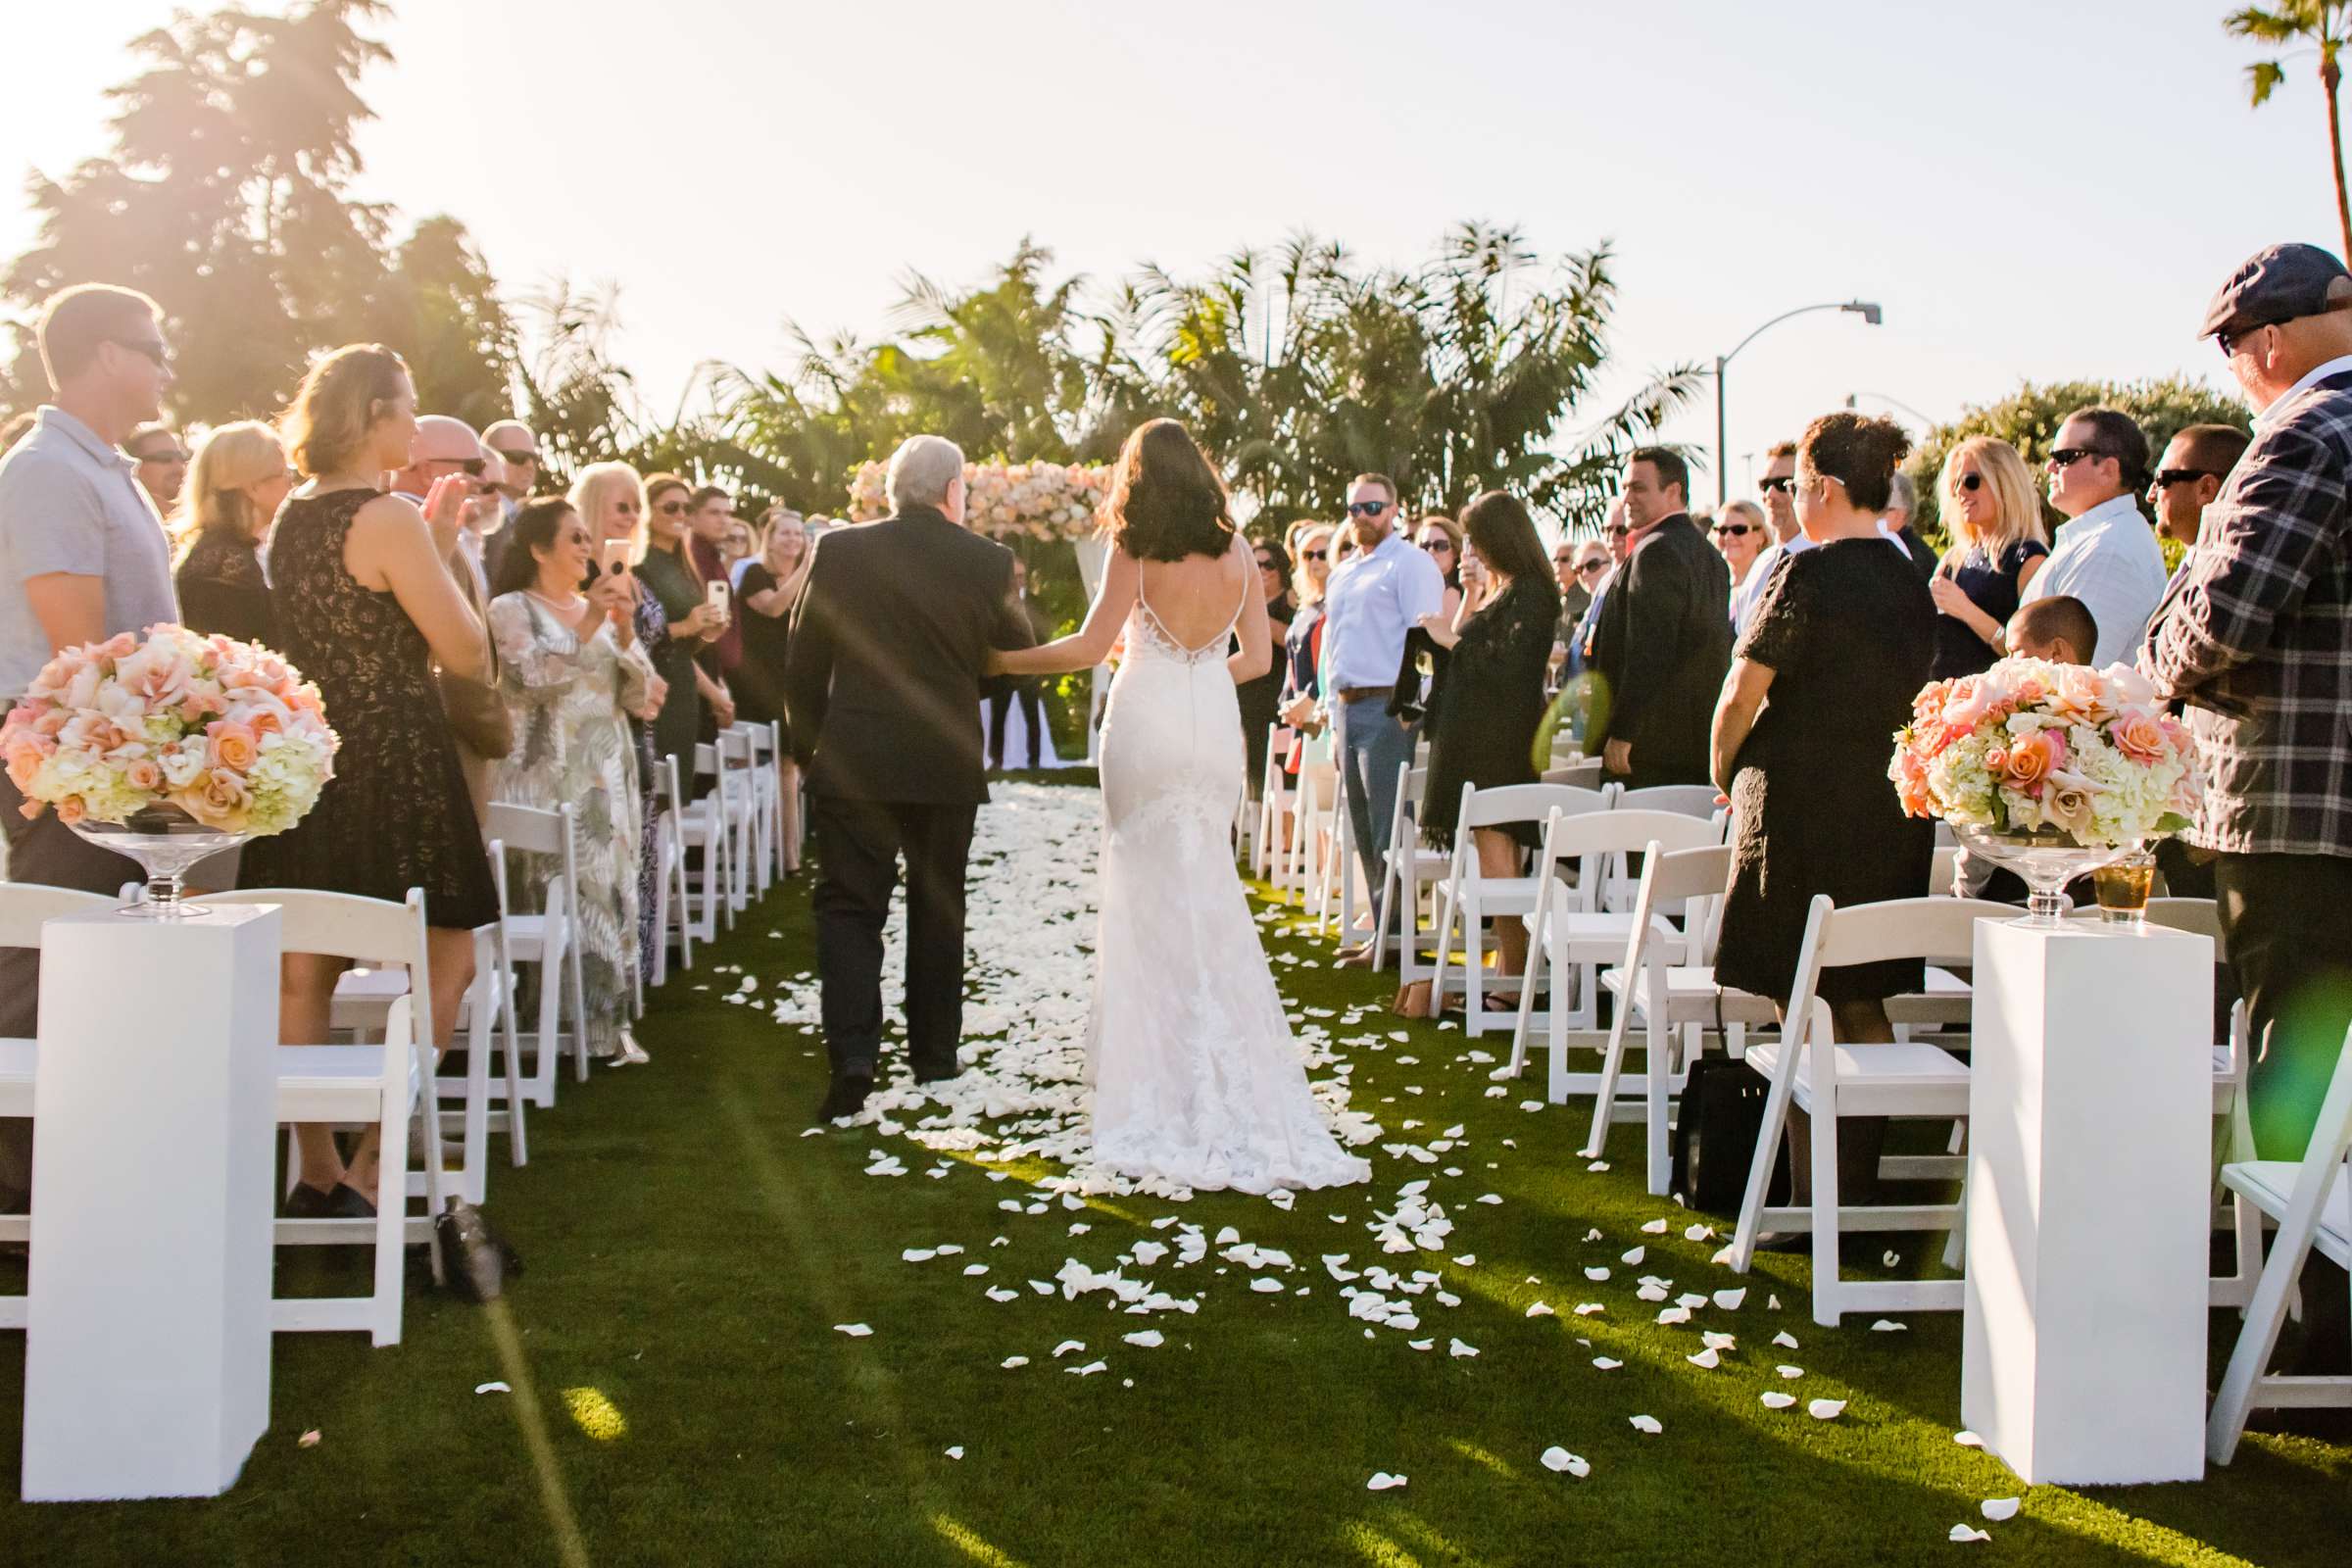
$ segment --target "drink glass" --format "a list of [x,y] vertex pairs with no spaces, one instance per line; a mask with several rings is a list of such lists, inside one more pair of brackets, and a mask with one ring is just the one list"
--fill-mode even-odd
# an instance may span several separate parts
[[2154,857],[2145,849],[2136,850],[2095,870],[2093,876],[2097,903],[2103,922],[2135,925],[2144,921],[2146,906],[2152,887]]

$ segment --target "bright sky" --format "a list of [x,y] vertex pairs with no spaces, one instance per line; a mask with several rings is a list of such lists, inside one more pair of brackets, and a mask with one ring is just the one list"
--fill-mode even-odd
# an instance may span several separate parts
[[[1304,227],[1385,262],[1414,260],[1463,218],[1517,224],[1545,255],[1613,240],[1621,288],[1613,392],[1646,367],[1710,359],[1782,310],[1855,296],[1884,303],[1885,326],[1825,313],[1780,325],[1737,360],[1730,377],[1730,471],[1743,490],[1751,454],[1850,395],[1941,417],[2034,378],[2221,372],[2218,355],[2192,337],[2209,294],[2246,253],[2278,239],[2336,243],[2322,94],[2308,61],[2259,113],[2244,98],[2249,50],[2221,32],[2222,0],[1974,0],[1967,6],[1858,0],[1678,0],[1644,6],[1571,0],[1200,0],[1150,8],[1043,0],[777,6],[768,1],[402,0],[384,35],[399,63],[368,77],[364,194],[465,220],[511,290],[532,290],[556,275],[619,284],[625,357],[664,402],[702,359],[781,367],[786,321],[876,336],[909,268],[949,282],[972,281],[1031,233],[1068,270],[1107,279],[1148,259],[1181,272]],[[126,74],[125,40],[169,16],[176,0],[43,8],[39,64],[0,93],[0,146],[9,161],[59,172],[103,146],[101,88]],[[31,234],[20,196],[0,202],[0,247],[13,254]],[[1671,436],[1712,448],[1712,399],[1677,418]]]

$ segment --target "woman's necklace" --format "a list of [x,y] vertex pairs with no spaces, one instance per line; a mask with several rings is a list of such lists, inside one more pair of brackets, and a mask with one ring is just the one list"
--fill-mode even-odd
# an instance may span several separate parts
[[525,588],[525,593],[564,618],[576,620],[582,612],[587,602],[584,596],[574,593],[562,600],[555,599],[536,588]]

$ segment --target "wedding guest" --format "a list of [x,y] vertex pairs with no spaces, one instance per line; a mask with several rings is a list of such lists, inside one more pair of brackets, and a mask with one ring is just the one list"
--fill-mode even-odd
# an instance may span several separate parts
[[512,719],[498,685],[495,645],[489,640],[485,532],[488,517],[497,516],[498,501],[490,459],[469,423],[452,416],[426,414],[415,419],[415,436],[406,462],[390,476],[389,491],[420,507],[438,481],[447,477],[461,498],[456,527],[449,541],[454,574],[478,625],[490,662],[480,679],[445,668],[437,676],[477,818],[486,814],[492,766],[512,746]]
[[[1026,766],[1033,770],[1042,766],[1045,754],[1045,720],[1042,697],[1042,676],[1004,674],[985,676],[980,684],[986,710],[986,755],[993,770],[1006,770],[1016,765],[1008,747],[1011,715],[1018,709],[1027,745]],[[1027,562],[1014,555],[1011,590],[1011,612],[1016,620],[1028,629],[1033,642],[1053,641],[1054,629],[1051,620],[1029,596]]]
[[1604,609],[1593,638],[1593,662],[1601,676],[1592,724],[1603,740],[1603,771],[1631,788],[1706,782],[1708,719],[1730,660],[1732,632],[1724,611],[1730,596],[1730,570],[1687,515],[1688,468],[1682,457],[1667,447],[1646,447],[1630,454],[1623,474],[1623,496],[1631,528],[1626,562],[1603,592]]
[[[2209,783],[2186,842],[2212,853],[2223,935],[2259,1042],[2247,1092],[2259,1158],[2301,1159],[2352,1013],[2352,795],[2343,786],[2352,754],[2344,713],[2352,707],[2352,278],[2334,256],[2308,244],[2271,246],[2245,262],[2215,295],[2199,335],[2215,337],[2255,415],[2255,435],[2206,514],[2195,553],[2170,586],[2138,659],[2163,697],[2182,699]],[[2335,1350],[2344,1348],[2345,1286],[2340,1272],[2316,1297],[2328,1307]]]
[[[1472,559],[1481,564],[1476,602],[1466,600],[1452,621],[1436,612],[1422,615],[1417,623],[1440,651],[1426,724],[1432,742],[1422,820],[1423,840],[1432,848],[1451,850],[1463,785],[1489,789],[1537,781],[1533,748],[1546,709],[1544,681],[1558,616],[1559,593],[1531,515],[1514,496],[1493,489],[1474,499],[1461,515]],[[1479,829],[1473,834],[1483,875],[1501,877],[1521,875],[1524,852],[1540,845],[1540,828],[1526,823],[1517,829]],[[1527,931],[1516,917],[1494,922],[1501,975],[1523,973]]]
[[1331,568],[1331,550],[1337,531],[1329,524],[1303,517],[1291,524],[1285,540],[1293,565],[1292,592],[1296,608],[1285,640],[1285,669],[1281,714],[1284,724],[1297,734],[1285,770],[1296,776],[1305,761],[1329,759],[1329,731],[1317,716],[1323,695],[1320,680],[1324,601]]
[[1974,436],[1961,441],[1947,456],[1938,480],[1943,515],[1954,542],[1928,582],[1936,612],[1933,679],[1948,679],[1984,670],[2006,652],[2003,632],[2049,555],[2040,507],[2030,469],[2011,444],[1991,436]]
[[1579,566],[1582,552],[1588,548],[1595,548],[1603,571],[1606,567],[1606,550],[1592,545],[1581,546],[1573,538],[1563,535],[1550,551],[1554,576],[1561,597],[1561,614],[1557,630],[1557,640],[1564,645],[1569,641],[1592,599],[1592,594],[1583,581]]
[[782,860],[787,875],[799,871],[803,839],[799,769],[792,749],[783,681],[789,654],[790,612],[806,580],[813,550],[801,514],[777,507],[765,515],[761,555],[743,564],[736,586],[745,655],[734,685],[741,718],[751,723],[781,725],[782,744],[776,750],[777,790],[782,808]]
[[[701,734],[706,702],[711,707],[717,729],[731,725],[735,716],[731,697],[696,657],[716,640],[726,620],[710,607],[704,581],[686,555],[692,490],[681,477],[663,473],[650,476],[644,482],[647,546],[636,571],[674,630],[668,648],[657,656],[657,669],[668,688],[653,731],[657,758],[678,758],[683,784],[692,791],[694,747]],[[685,628],[699,612],[702,617],[692,632]]]
[[2133,418],[2114,409],[2093,406],[2069,415],[2055,438],[2048,465],[2050,502],[2066,518],[2045,567],[2021,589],[2021,601],[2062,594],[2080,598],[2088,606],[2100,628],[2100,643],[2091,660],[2096,668],[2131,660],[2164,592],[2167,580],[2161,551],[2134,499],[2149,481],[2147,438]]
[[511,522],[521,502],[536,492],[544,469],[536,436],[525,422],[511,418],[494,421],[480,433],[485,455],[498,466],[497,488],[502,516],[501,526],[486,535],[485,576],[496,579],[506,544],[504,523]]
[[1462,569],[1464,562],[1463,528],[1450,517],[1434,514],[1423,516],[1413,530],[1414,542],[1430,556],[1445,577],[1446,593],[1439,612],[1449,625],[1459,613],[1463,595]]
[[[688,498],[687,561],[703,585],[729,579],[728,536],[736,523],[732,496],[720,486],[705,485],[692,491]],[[697,659],[714,682],[723,688],[742,661],[741,620],[731,615],[716,637],[706,644]],[[731,718],[711,724],[718,709],[713,702],[706,710],[704,739],[732,722]]]
[[277,432],[258,421],[239,421],[215,428],[199,447],[193,463],[187,528],[174,577],[184,624],[197,631],[275,647],[269,587],[259,552],[279,508],[295,481]]
[[[544,496],[526,503],[516,514],[490,608],[491,632],[499,647],[503,688],[517,718],[516,746],[494,773],[498,799],[549,810],[568,804],[576,810],[575,892],[589,1054],[629,1065],[648,1059],[626,1026],[632,948],[639,940],[639,860],[644,835],[629,721],[657,711],[648,698],[656,674],[636,634],[635,596],[626,575],[595,573],[596,549],[589,528],[568,500]],[[536,897],[554,866],[509,885],[514,912],[537,912]]]
[[734,563],[730,569],[730,576],[735,594],[740,598],[744,578],[751,566],[765,557],[774,539],[774,533],[779,524],[789,520],[794,537],[790,544],[804,556],[813,542],[815,535],[801,512],[779,505],[768,508],[761,515],[753,531],[757,547],[752,556]]
[[[1362,552],[1334,569],[1325,594],[1325,711],[1335,730],[1337,752],[1346,774],[1349,825],[1360,861],[1376,884],[1395,805],[1399,765],[1413,755],[1415,732],[1388,711],[1408,632],[1422,617],[1439,612],[1445,593],[1444,575],[1429,554],[1409,543],[1398,528],[1399,495],[1395,482],[1384,474],[1364,473],[1352,480],[1347,498],[1349,520]],[[1342,951],[1336,961],[1346,967],[1368,966],[1374,948],[1369,938]],[[1375,931],[1386,913],[1377,895],[1372,902]]]
[[1888,505],[1880,519],[1880,531],[1901,550],[1924,583],[1932,578],[1937,569],[1937,559],[1910,521],[1917,509],[1916,489],[1910,475],[1898,470],[1892,478]]
[[1793,504],[1795,443],[1783,441],[1769,448],[1767,466],[1757,482],[1759,497],[1770,526],[1770,538],[1742,585],[1734,595],[1734,623],[1736,633],[1744,633],[1767,587],[1767,581],[1782,560],[1810,548],[1810,542],[1798,526]]
[[2209,423],[2185,427],[2170,438],[2147,490],[2147,498],[2156,514],[2158,531],[2183,548],[2196,545],[2205,509],[2213,504],[2253,438],[2245,430],[2230,424]]
[[1742,585],[1763,553],[1769,526],[1763,508],[1743,499],[1735,499],[1726,503],[1717,514],[1710,531],[1713,543],[1724,559],[1732,579],[1732,596],[1726,608],[1728,616]]
[[[283,504],[265,556],[282,652],[319,691],[341,742],[334,771],[311,812],[291,830],[245,846],[243,879],[251,887],[316,888],[401,903],[413,887],[424,890],[429,932],[431,1040],[446,1050],[473,971],[473,929],[498,916],[495,888],[451,725],[433,677],[434,668],[478,681],[490,667],[479,622],[464,590],[465,567],[454,552],[468,476],[453,470],[432,480],[423,509],[378,488],[382,475],[409,463],[416,424],[415,390],[403,360],[380,345],[353,345],[324,356],[312,367],[286,418],[286,445],[305,483]],[[298,1126],[299,1184],[287,1204],[288,1214],[361,1216],[373,1213],[378,1151],[371,1127],[346,1161],[328,1125]],[[347,960],[291,952],[281,958],[280,1035],[289,1044],[328,1039],[332,994]]]
[[[1297,612],[1283,560],[1274,546],[1252,540],[1251,547],[1265,601],[1272,661],[1267,673],[1241,685],[1237,690],[1246,747],[1246,798],[1253,804],[1261,799],[1271,731],[1279,722],[1288,671],[1285,654],[1291,621]],[[1051,631],[1040,631],[1039,642],[1052,640]]]
[[139,484],[151,498],[159,514],[169,519],[175,514],[189,475],[191,457],[176,433],[162,423],[149,423],[134,429],[122,445],[137,465],[136,473]]
[[2087,664],[2089,653],[2098,643],[2098,629],[2093,615],[2083,602],[2067,595],[2036,599],[2020,608],[2008,624],[2005,638],[2012,652],[2019,657],[2074,665]]
[[[38,410],[33,426],[0,460],[0,702],[14,705],[57,651],[177,620],[168,537],[121,444],[131,429],[158,416],[163,394],[173,382],[158,306],[144,294],[105,284],[82,284],[54,294],[44,303],[32,336],[53,399]],[[0,823],[11,880],[110,894],[144,875],[134,861],[95,848],[64,825],[54,810],[26,819],[19,787],[0,769]],[[39,966],[37,950],[0,948],[0,1038],[34,1038]],[[0,1212],[21,1212],[29,1184],[29,1123],[0,1120]]]
[[1578,580],[1590,592],[1586,610],[1568,639],[1567,673],[1572,676],[1583,674],[1591,665],[1592,649],[1608,584],[1623,561],[1630,532],[1622,497],[1612,502],[1605,515],[1602,537],[1579,545]]
[[[1933,657],[1932,610],[1927,587],[1901,557],[1887,550],[1877,526],[1909,440],[1894,423],[1840,411],[1813,420],[1798,445],[1793,497],[1802,529],[1813,545],[1779,568],[1740,643],[1712,718],[1711,776],[1732,800],[1735,856],[1722,912],[1716,980],[1788,1003],[1813,898],[1826,893],[1841,906],[1927,894],[1933,857],[1932,823],[1906,817],[1886,778],[1889,734],[1906,722]],[[1822,970],[1818,994],[1830,1006],[1839,1043],[1893,1041],[1884,1000],[1924,985],[1924,965],[1913,958]],[[1840,1192],[1861,1202],[1875,1190],[1886,1122],[1866,1118],[1839,1123]],[[1791,1159],[1799,1202],[1810,1192],[1806,1130],[1791,1113]]]
[[[698,605],[695,614],[673,629],[656,596],[632,567],[646,553],[644,491],[638,472],[626,463],[607,462],[589,466],[576,476],[567,498],[586,523],[597,552],[596,573],[601,578],[609,552],[618,556],[612,574],[623,577],[628,585],[636,641],[656,672],[647,692],[647,710],[658,716],[670,687],[663,668],[674,668],[680,656],[672,647],[673,637],[693,640],[699,633],[708,607]],[[662,776],[655,744],[655,724],[640,712],[630,715],[641,831],[638,858],[639,974],[652,974],[657,943],[667,940],[653,924],[657,899],[659,814],[662,798]]]

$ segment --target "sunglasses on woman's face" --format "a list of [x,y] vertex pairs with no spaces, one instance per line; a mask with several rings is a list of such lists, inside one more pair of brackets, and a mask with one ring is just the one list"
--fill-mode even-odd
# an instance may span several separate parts
[[1262,571],[1273,571],[1278,569],[1277,564],[1271,558],[1259,557],[1255,560],[1258,567]]
[[683,501],[663,501],[655,507],[656,511],[666,515],[679,515],[685,514],[688,509],[687,503]]
[[1981,490],[1986,481],[1981,472],[1971,471],[1959,475],[1955,481],[1958,488],[1962,491],[1973,494]]
[[1422,542],[1421,548],[1430,553],[1450,554],[1454,551],[1450,541],[1441,536]]
[[1590,575],[1601,573],[1607,569],[1609,563],[1604,560],[1592,560],[1582,563],[1577,566],[1577,570],[1580,575]]
[[1718,525],[1714,530],[1717,535],[1738,538],[1746,536],[1751,530],[1751,525],[1741,522]]

